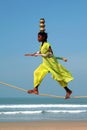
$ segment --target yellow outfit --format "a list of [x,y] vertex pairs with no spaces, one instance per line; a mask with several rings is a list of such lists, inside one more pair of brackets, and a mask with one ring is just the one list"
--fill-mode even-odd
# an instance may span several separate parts
[[[59,64],[57,59],[54,55],[51,57],[42,57],[43,61],[42,65],[41,63],[40,65],[34,72],[34,87],[38,86],[38,84],[39,86],[41,82],[46,75],[46,74],[50,72],[52,74],[52,78],[58,82],[62,87],[66,87],[68,82],[72,80],[73,80],[73,78],[69,71],[60,64]],[[48,52],[49,47],[51,47],[51,45],[47,42],[43,42],[45,43],[41,46],[40,47],[40,52],[43,54],[47,54]]]

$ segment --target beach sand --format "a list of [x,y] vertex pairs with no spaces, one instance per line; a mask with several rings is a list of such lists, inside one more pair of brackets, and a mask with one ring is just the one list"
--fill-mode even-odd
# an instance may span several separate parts
[[0,122],[0,130],[87,130],[87,122],[85,121],[42,121],[40,122],[11,122],[7,123],[6,121],[6,123],[2,122]]

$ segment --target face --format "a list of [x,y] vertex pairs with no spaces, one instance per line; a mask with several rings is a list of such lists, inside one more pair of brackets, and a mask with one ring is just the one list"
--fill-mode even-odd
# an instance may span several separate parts
[[38,40],[39,42],[43,42],[43,36],[42,35],[38,35]]

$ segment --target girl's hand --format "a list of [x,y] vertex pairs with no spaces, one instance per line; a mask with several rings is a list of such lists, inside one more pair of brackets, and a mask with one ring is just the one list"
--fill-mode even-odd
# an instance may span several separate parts
[[39,50],[38,52],[37,52],[30,54],[24,54],[24,56],[39,56],[40,54]]
[[66,58],[62,58],[64,62],[67,62],[67,59]]
[[35,56],[35,54],[24,54],[24,56]]

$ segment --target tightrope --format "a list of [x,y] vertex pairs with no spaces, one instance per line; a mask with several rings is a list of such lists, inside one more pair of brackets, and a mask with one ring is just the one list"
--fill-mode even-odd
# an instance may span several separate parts
[[12,88],[14,88],[21,91],[26,92],[27,92],[27,90],[13,85],[2,82],[0,82],[0,84],[11,87]]
[[[22,91],[27,93],[28,90],[27,90],[23,88],[18,87],[13,85],[2,82],[0,82],[0,84],[11,87],[12,88]],[[48,94],[37,94],[40,96],[50,97],[55,98],[66,98],[63,96],[59,96]],[[72,96],[69,98],[87,98],[87,96]]]
[[[45,96],[55,98],[61,98],[65,99],[65,97],[63,96],[59,96],[48,94],[38,94],[41,96]],[[69,98],[87,98],[87,96],[72,96]]]

